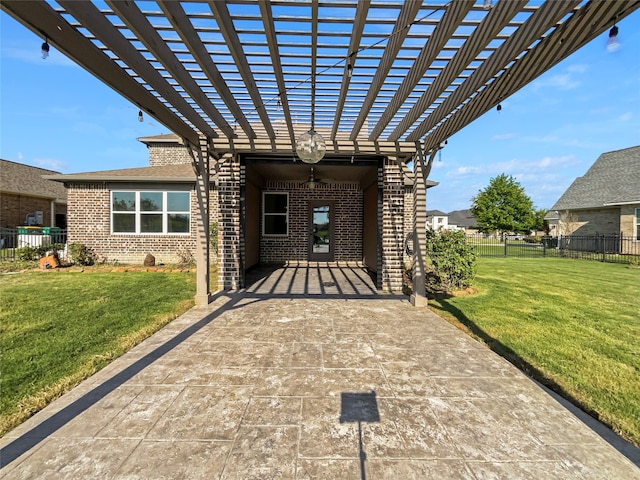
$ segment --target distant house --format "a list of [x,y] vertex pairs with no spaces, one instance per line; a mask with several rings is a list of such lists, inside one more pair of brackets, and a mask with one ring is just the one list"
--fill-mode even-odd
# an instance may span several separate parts
[[[356,161],[350,156],[328,156],[320,163],[312,166],[286,158],[277,160],[254,154],[241,154],[222,158],[211,168],[209,178],[209,222],[228,226],[218,230],[218,271],[219,289],[236,288],[243,281],[224,272],[243,272],[257,264],[296,262],[360,262],[377,275],[379,288],[401,292],[403,269],[408,260],[405,246],[413,225],[413,175],[407,168],[381,156],[370,156]],[[158,262],[173,263],[185,252],[193,253],[197,250],[198,196],[192,153],[176,135],[161,135],[139,139],[148,146],[149,167],[59,175],[49,177],[65,184],[69,195],[69,241],[89,245],[101,257],[126,263],[141,263],[147,253],[153,254]],[[428,188],[437,182],[427,181]],[[396,285],[396,271],[400,274]]]
[[0,227],[7,228],[13,228],[26,225],[33,226],[44,226],[66,228],[67,200],[67,192],[62,184],[42,177],[59,173],[54,171],[22,164],[6,160],[0,160]]
[[449,212],[448,217],[448,222],[450,226],[455,227],[459,230],[464,230],[467,235],[475,234],[478,232],[477,227],[477,222],[470,209],[464,210],[458,210]]
[[576,179],[555,204],[545,218],[549,221],[552,235],[563,234],[591,235],[596,234],[631,236],[640,241],[640,145],[629,148],[603,153],[583,176]]
[[449,226],[448,218],[448,214],[443,212],[439,210],[426,210],[427,220],[427,227],[437,231],[441,229],[446,230]]

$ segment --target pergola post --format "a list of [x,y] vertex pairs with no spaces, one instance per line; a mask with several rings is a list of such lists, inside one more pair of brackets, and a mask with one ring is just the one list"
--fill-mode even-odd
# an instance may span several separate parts
[[192,157],[193,166],[196,173],[196,197],[197,201],[196,218],[196,295],[195,299],[196,305],[206,305],[209,303],[210,281],[210,267],[209,216],[210,200],[209,179],[210,175],[209,166],[208,141],[206,137],[200,137],[197,155]]
[[426,288],[426,269],[425,265],[426,255],[426,183],[432,162],[437,151],[435,148],[432,152],[427,165],[425,165],[425,158],[420,144],[418,142],[416,156],[414,163],[413,206],[413,263],[412,261],[413,291],[410,300],[415,307],[423,307],[427,305]]

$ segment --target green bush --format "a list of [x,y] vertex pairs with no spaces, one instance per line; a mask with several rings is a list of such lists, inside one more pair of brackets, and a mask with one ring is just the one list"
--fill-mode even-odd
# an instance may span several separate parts
[[523,240],[527,243],[542,243],[542,237],[537,235],[535,236],[525,236]]
[[461,231],[439,231],[427,230],[427,253],[430,259],[433,270],[430,275],[428,288],[439,291],[451,291],[468,287],[475,276],[477,255],[473,247],[467,243],[465,233]]
[[49,245],[43,245],[36,247],[27,246],[16,249],[16,256],[17,260],[29,262],[33,261],[37,261],[42,257],[46,256],[47,252],[52,252],[56,253],[65,247],[61,244],[51,244]]
[[77,243],[70,243],[69,246],[69,252],[74,263],[83,266],[90,266],[95,264],[97,259],[97,255],[93,249],[83,244]]

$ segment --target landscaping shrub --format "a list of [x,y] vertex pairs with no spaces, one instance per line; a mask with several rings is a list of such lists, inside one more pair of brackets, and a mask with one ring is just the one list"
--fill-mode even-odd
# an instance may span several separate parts
[[83,244],[77,243],[73,243],[69,245],[69,250],[73,263],[83,266],[90,266],[95,264],[97,259],[97,255],[93,249]]
[[427,230],[427,253],[430,259],[433,270],[426,288],[438,291],[451,291],[468,287],[475,276],[477,255],[473,247],[466,242],[466,237],[464,231],[441,231]]

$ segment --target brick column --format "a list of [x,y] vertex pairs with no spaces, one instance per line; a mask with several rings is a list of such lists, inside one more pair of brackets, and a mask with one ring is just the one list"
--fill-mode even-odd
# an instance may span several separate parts
[[386,158],[383,168],[382,215],[381,227],[382,231],[381,260],[381,287],[383,291],[394,293],[402,293],[403,271],[404,231],[404,182],[401,168],[393,158]]
[[218,190],[219,213],[218,218],[218,288],[222,290],[237,289],[241,287],[241,206],[240,197],[241,175],[240,161],[237,156],[223,158],[220,162]]

